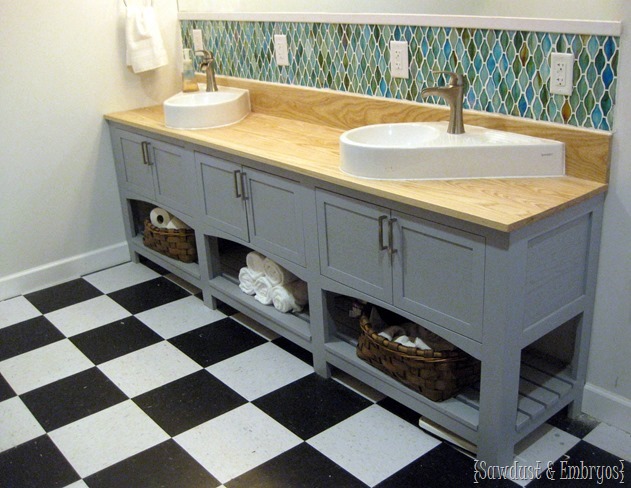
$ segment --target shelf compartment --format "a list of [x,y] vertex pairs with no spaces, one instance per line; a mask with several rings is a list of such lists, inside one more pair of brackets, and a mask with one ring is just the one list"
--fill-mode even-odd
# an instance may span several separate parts
[[203,288],[201,285],[201,278],[200,267],[198,263],[186,263],[171,258],[155,251],[147,247],[143,244],[143,236],[138,234],[131,239],[130,248],[135,252],[154,262],[199,288]]
[[[355,347],[347,342],[336,339],[325,345],[328,362],[365,382],[374,388],[404,404],[421,415],[444,425],[447,429],[476,444],[479,419],[480,395],[479,384],[465,389],[454,398],[440,402],[434,402],[415,392],[356,357]],[[569,367],[552,358],[524,351],[521,365],[518,405],[515,428],[516,432],[526,435],[530,427],[537,425],[546,414],[550,416],[571,401],[572,393],[576,391],[576,382],[572,379]]]

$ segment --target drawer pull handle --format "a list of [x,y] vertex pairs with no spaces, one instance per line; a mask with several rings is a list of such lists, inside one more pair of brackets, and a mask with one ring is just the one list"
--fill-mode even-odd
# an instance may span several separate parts
[[378,218],[379,231],[378,234],[378,242],[379,250],[381,251],[389,249],[389,246],[384,245],[384,239],[383,224],[384,222],[388,217],[384,215]]
[[247,200],[246,190],[247,186],[247,174],[244,172],[240,172],[241,194],[241,198],[243,201]]
[[141,147],[143,160],[143,164],[147,165],[151,165],[152,164],[150,160],[149,153],[149,145],[150,143],[146,141],[142,141],[141,143]]
[[242,181],[239,176],[240,176],[241,172],[240,170],[236,170],[234,171],[233,172],[234,185],[235,193],[235,198],[243,198],[242,192],[240,192],[239,185],[242,184]]
[[389,255],[397,254],[395,253],[399,252],[394,248],[393,241],[393,226],[397,221],[396,217],[388,220],[388,251]]

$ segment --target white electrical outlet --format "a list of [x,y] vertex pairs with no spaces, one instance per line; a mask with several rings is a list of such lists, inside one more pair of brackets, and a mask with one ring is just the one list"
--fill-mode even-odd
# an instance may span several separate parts
[[551,53],[550,87],[550,93],[552,94],[571,95],[573,87],[573,72],[574,56],[570,53]]
[[203,39],[202,35],[202,31],[199,29],[193,29],[192,32],[193,45],[194,51],[199,51],[204,49]]
[[390,69],[392,77],[403,78],[409,78],[408,44],[406,41],[390,41]]
[[278,35],[274,35],[274,48],[276,61],[278,66],[289,66],[288,52],[288,48],[286,35],[280,35],[276,34]]

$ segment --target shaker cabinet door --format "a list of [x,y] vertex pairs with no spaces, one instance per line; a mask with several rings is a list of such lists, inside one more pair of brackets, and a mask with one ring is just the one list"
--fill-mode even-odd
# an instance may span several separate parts
[[151,166],[148,162],[146,151],[147,138],[140,135],[118,130],[115,130],[114,145],[119,181],[129,190],[143,196],[154,200],[156,195],[154,190],[153,171]]
[[220,230],[248,242],[248,226],[245,202],[243,195],[243,182],[241,166],[228,161],[196,152],[196,156],[203,197],[203,218],[209,224]]
[[383,243],[387,225],[385,221],[391,212],[387,209],[351,198],[324,191],[317,190],[317,215],[321,273],[334,280],[379,299],[392,302],[392,280],[390,256]]

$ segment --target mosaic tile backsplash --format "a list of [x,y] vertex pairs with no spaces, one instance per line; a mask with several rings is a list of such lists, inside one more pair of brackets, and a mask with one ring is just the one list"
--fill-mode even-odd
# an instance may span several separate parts
[[[619,48],[619,37],[483,29],[349,24],[195,20],[181,20],[183,46],[192,48],[191,29],[201,29],[206,47],[215,53],[217,73],[229,76],[335,90],[421,102],[420,92],[424,87],[445,83],[444,75],[433,74],[437,71],[456,71],[464,74],[467,81],[464,104],[467,109],[503,114],[588,128],[611,130],[613,126],[613,110],[615,102]],[[573,52],[575,57],[573,94],[569,96],[550,94],[548,86],[550,75],[550,52]],[[389,44],[391,40],[406,40],[409,45],[410,75],[408,79],[392,78],[388,68],[390,59]],[[273,34],[287,34],[290,66],[278,67],[274,59]],[[429,97],[426,102],[445,103],[437,97]]]

